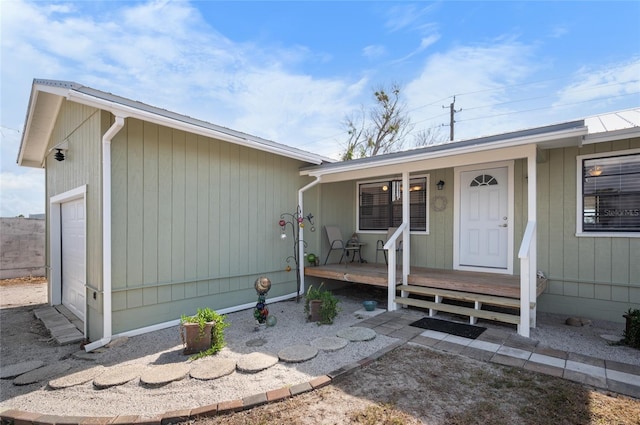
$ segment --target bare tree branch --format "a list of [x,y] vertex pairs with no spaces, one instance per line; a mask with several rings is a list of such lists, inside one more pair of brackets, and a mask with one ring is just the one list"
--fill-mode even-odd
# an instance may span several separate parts
[[364,108],[361,111],[361,116],[357,117],[352,116],[345,119],[344,123],[348,136],[346,146],[342,156],[343,161],[363,157],[368,157],[401,150],[404,144],[406,135],[412,130],[413,126],[405,110],[405,104],[400,100],[401,88],[395,83],[388,89],[381,87],[374,91],[375,105],[368,111],[368,121]]

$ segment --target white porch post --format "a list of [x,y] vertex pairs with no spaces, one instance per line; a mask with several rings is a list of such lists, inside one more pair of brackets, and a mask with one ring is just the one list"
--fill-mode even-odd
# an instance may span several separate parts
[[[402,212],[402,222],[407,224],[403,232],[402,253],[402,279],[403,285],[408,285],[408,276],[410,272],[410,250],[411,246],[410,233],[410,183],[409,172],[405,171],[402,175],[402,185],[404,189],[402,193],[402,203],[403,207]],[[394,256],[396,253],[390,253],[389,256]]]
[[536,223],[533,234],[529,256],[529,301],[533,303],[533,307],[530,310],[530,327],[536,328],[537,296],[537,206],[537,147],[533,146],[527,160],[528,168],[528,220]]
[[520,286],[520,324],[518,327],[518,333],[525,337],[530,337],[530,327],[535,327],[537,280],[536,281],[537,265],[537,225],[536,221],[537,215],[537,183],[536,162],[537,154],[535,145],[531,145],[527,156],[528,202],[528,226],[532,225],[531,241],[528,247],[523,247],[526,251],[528,255],[521,261]]

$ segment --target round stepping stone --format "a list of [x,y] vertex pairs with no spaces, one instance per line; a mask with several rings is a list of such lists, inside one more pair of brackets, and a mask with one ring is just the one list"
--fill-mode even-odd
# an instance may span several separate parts
[[266,340],[262,338],[257,338],[259,339],[253,339],[246,342],[245,345],[249,347],[257,347],[266,344],[267,340]]
[[49,381],[49,387],[52,389],[62,389],[74,386],[83,384],[90,381],[94,379],[105,370],[104,366],[100,365],[84,370],[83,370]]
[[142,365],[138,365],[132,364],[133,365],[115,366],[107,368],[103,373],[96,377],[93,381],[94,386],[101,389],[124,384],[139,377],[146,367]]
[[275,365],[278,361],[278,356],[268,353],[255,352],[243,356],[239,359],[236,366],[238,370],[243,372],[250,373],[255,373],[266,369]]
[[71,367],[70,363],[57,362],[55,364],[44,366],[21,375],[15,378],[13,382],[14,385],[26,385],[50,379],[59,375],[70,369]]
[[236,361],[231,359],[215,358],[203,358],[191,364],[190,376],[195,379],[204,380],[213,380],[230,374],[234,372],[236,368]]
[[15,377],[39,368],[45,365],[43,362],[38,360],[28,361],[10,365],[4,366],[0,370],[0,379],[6,379]]
[[322,337],[311,341],[311,345],[316,348],[320,350],[327,351],[336,351],[341,349],[345,347],[349,342],[348,340],[343,338],[337,337]]
[[163,385],[175,381],[183,379],[189,372],[190,368],[189,364],[177,363],[172,363],[156,366],[148,366],[141,374],[140,379],[141,383],[149,385]]
[[337,334],[337,336],[348,340],[353,342],[357,342],[373,340],[376,336],[376,332],[370,328],[358,327],[354,326],[354,327],[347,328],[340,330]]
[[298,345],[285,348],[278,353],[278,355],[281,361],[289,363],[298,363],[302,362],[307,361],[317,356],[318,352],[317,348],[306,345]]

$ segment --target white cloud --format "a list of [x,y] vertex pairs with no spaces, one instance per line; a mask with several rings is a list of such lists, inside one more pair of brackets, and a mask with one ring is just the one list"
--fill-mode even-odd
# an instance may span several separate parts
[[429,36],[422,38],[418,47],[413,51],[401,58],[393,61],[396,64],[408,60],[408,59],[421,53],[440,39],[440,35],[436,34],[433,34]]
[[[456,139],[479,136],[485,134],[495,133],[495,128],[505,128],[505,118],[491,117],[509,111],[508,106],[488,106],[502,103],[510,99],[505,86],[522,82],[536,71],[536,66],[532,59],[533,49],[523,43],[507,40],[498,43],[458,47],[443,53],[431,55],[426,62],[420,75],[405,87],[409,109],[412,115],[412,120],[417,123],[416,129],[444,124],[449,125],[449,110],[445,109],[452,101],[451,94],[461,94],[456,98],[455,110],[462,109],[455,117],[461,121],[456,127]],[[479,116],[488,118],[465,125],[463,120],[472,120]]]
[[415,28],[424,28],[424,17],[431,13],[438,5],[435,3],[427,6],[412,4],[397,4],[385,10],[385,13],[388,17],[385,26],[390,32]]
[[[353,109],[352,101],[360,95],[353,87],[360,87],[359,81],[319,79],[293,71],[297,64],[308,59],[323,61],[327,57],[316,57],[303,46],[267,46],[248,43],[235,43],[221,35],[204,21],[197,10],[184,2],[155,1],[146,3],[120,4],[106,13],[92,16],[81,15],[71,8],[39,8],[37,4],[15,2],[15,8],[3,18],[3,54],[22,56],[27,52],[26,62],[18,61],[15,75],[7,75],[3,67],[3,81],[19,81],[23,91],[10,97],[21,100],[18,110],[25,111],[30,77],[68,79],[129,98],[285,143],[306,144],[305,148],[313,150],[308,137],[320,138],[318,126],[339,124],[344,114]],[[33,31],[26,31],[35,21],[37,29]],[[4,23],[10,21],[11,25],[5,32]]]
[[44,212],[44,174],[43,170],[35,169],[20,170],[20,173],[6,172],[0,172],[0,191],[2,195],[0,198],[0,217],[14,217],[21,214],[25,216]]
[[559,107],[584,102],[601,100],[604,104],[609,102],[614,98],[621,96],[635,96],[635,99],[640,100],[640,58],[636,58],[626,62],[597,69],[581,68],[573,77],[573,81],[558,91],[558,99],[554,102],[553,107]]
[[363,56],[370,59],[374,59],[382,57],[386,52],[386,50],[384,46],[380,45],[369,45],[364,48],[362,52]]

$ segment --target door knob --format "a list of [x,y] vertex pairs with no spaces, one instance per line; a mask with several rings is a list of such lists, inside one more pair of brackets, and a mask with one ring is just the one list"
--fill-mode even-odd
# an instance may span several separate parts
[[507,223],[503,223],[505,224],[498,225],[498,227],[508,227]]

